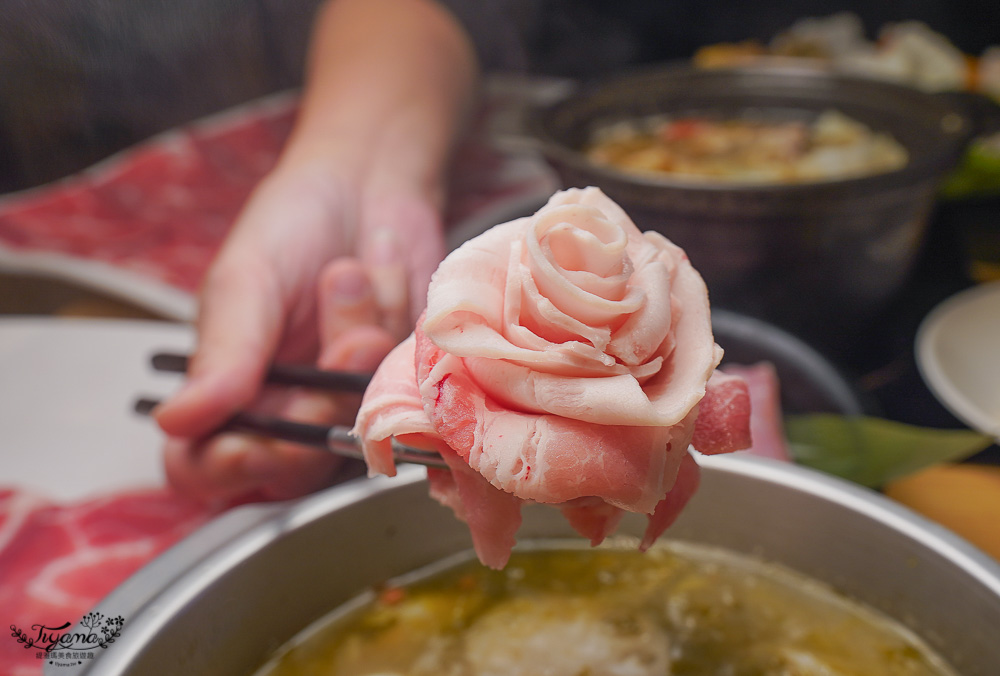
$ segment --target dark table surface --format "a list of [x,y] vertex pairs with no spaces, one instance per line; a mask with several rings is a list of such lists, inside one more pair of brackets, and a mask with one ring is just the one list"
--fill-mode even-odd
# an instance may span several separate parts
[[[957,293],[987,279],[977,272],[977,262],[995,256],[1000,247],[1000,197],[939,203],[928,225],[928,236],[921,255],[907,283],[898,296],[871,325],[860,333],[857,341],[843,350],[820,349],[853,381],[870,412],[885,418],[915,425],[938,428],[961,428],[966,427],[938,401],[922,379],[917,366],[914,348],[915,337],[921,322],[936,305]],[[994,445],[970,460],[1000,465],[1000,447]]]

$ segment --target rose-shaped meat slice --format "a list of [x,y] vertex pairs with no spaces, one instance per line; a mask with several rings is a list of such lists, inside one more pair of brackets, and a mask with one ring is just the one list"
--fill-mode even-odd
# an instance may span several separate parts
[[[418,395],[417,380],[412,376],[415,360],[420,370],[431,372],[430,360],[443,354],[421,335],[424,359],[416,358],[417,337],[411,336],[391,352],[379,367],[368,390],[353,433],[362,438],[370,474],[395,474],[390,445],[391,436],[414,446],[438,450],[452,471],[429,470],[432,497],[453,509],[457,517],[468,523],[478,557],[484,564],[499,568],[506,564],[520,521],[520,506],[526,499],[490,484],[469,460],[474,445],[480,447],[475,456],[482,458],[482,444],[475,441],[476,430],[493,430],[485,436],[503,444],[503,431],[510,426],[487,417],[478,425],[475,413],[489,407],[499,418],[522,415],[487,403],[485,394],[468,381],[464,390],[458,378],[451,378],[441,388],[440,406],[432,408],[437,424],[427,415]],[[596,544],[612,533],[623,515],[621,508],[594,494],[605,493],[631,497],[646,484],[629,456],[635,440],[629,441],[628,431],[644,428],[621,428],[618,447],[601,437],[601,426],[582,425],[580,429],[553,435],[551,448],[556,464],[554,490],[537,496],[539,502],[556,503],[576,530]],[[653,512],[646,539],[657,537],[668,523],[661,515],[667,512],[675,516],[694,490],[679,486],[664,499],[658,489],[647,491],[648,512]],[[623,465],[614,470],[614,459],[608,463],[612,471],[590,472],[581,459],[602,460],[601,450]],[[532,449],[533,464],[525,463],[526,475],[543,476],[547,453]],[[646,462],[663,460],[662,445],[655,443],[647,444]],[[681,432],[687,436],[675,454],[677,464],[686,456],[686,439],[691,437],[690,424]],[[596,434],[596,441],[589,454],[578,452]],[[522,452],[527,446],[514,435],[508,439]],[[663,436],[665,431],[647,427],[654,436]],[[533,438],[540,441],[547,436],[542,430]],[[555,416],[544,416],[551,422],[559,423]],[[566,439],[568,447],[560,449],[558,444]],[[493,449],[502,455],[505,449]]]
[[659,502],[654,511],[649,517],[646,529],[639,550],[646,551],[655,541],[677,518],[687,503],[693,496],[700,484],[700,469],[691,454],[685,454],[681,462],[675,483],[671,491]]
[[[440,438],[419,402],[416,382],[412,375],[415,340],[412,335],[386,358],[373,379],[354,432],[367,441],[364,445],[370,474],[395,474],[389,443],[392,435],[420,448],[437,448],[451,471],[428,469],[428,476],[432,497],[453,510],[456,516],[468,524],[476,553],[481,562],[494,568],[502,568],[508,559],[521,521],[520,510],[524,500],[491,484]],[[597,497],[574,497],[568,501],[557,505],[574,528],[595,545],[614,532],[624,513],[621,509]],[[676,517],[697,486],[697,468],[685,450],[680,467],[680,475],[668,495],[655,505],[643,541],[643,548],[648,547]],[[464,426],[457,419],[444,427],[451,427],[450,435],[461,435]],[[570,496],[579,494],[570,485]],[[465,421],[474,426],[475,421]]]
[[[453,475],[432,474],[432,493],[470,523],[478,555],[488,565],[501,566],[519,521],[509,501],[496,500],[496,494],[556,505],[580,533],[597,543],[615,529],[623,509],[651,516],[642,547],[646,547],[672,522],[697,486],[697,466],[686,451],[690,443],[704,452],[728,452],[748,443],[749,409],[746,387],[738,378],[712,377],[722,353],[713,340],[706,287],[681,250],[660,235],[638,231],[621,209],[596,189],[560,192],[534,216],[498,226],[453,252],[433,275],[426,314],[404,349],[386,361],[366,394],[357,430],[374,462],[372,471],[384,471],[387,435],[424,435],[424,446],[439,445]],[[413,411],[417,399],[423,404],[423,419]],[[392,396],[393,388],[404,388],[405,400]]]
[[692,434],[696,408],[722,355],[712,336],[707,290],[683,252],[657,233],[640,233],[624,212],[597,189],[558,192],[536,215],[496,227],[453,252],[436,271],[429,290],[427,315],[420,325],[416,353],[421,398],[433,426],[446,442],[497,488],[536,502],[560,502],[591,495],[628,510],[650,513],[672,484]]

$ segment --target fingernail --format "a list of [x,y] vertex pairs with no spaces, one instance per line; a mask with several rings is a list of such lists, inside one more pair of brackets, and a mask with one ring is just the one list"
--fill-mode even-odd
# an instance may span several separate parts
[[342,270],[333,278],[331,288],[334,301],[345,303],[355,303],[370,295],[371,289],[367,277],[361,269]]

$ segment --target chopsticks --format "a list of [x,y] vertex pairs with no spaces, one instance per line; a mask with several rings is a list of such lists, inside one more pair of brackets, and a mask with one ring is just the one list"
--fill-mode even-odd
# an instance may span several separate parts
[[[284,440],[320,449],[350,458],[364,459],[357,440],[346,426],[336,425],[331,426],[298,422],[249,412],[238,412],[219,428],[216,432],[238,432],[249,433],[268,438]],[[370,381],[371,375],[346,372],[326,371],[302,366],[277,364],[270,367],[265,377],[265,383],[307,387],[335,392],[362,392]],[[448,469],[438,453],[410,447],[392,439],[393,456],[395,461]],[[151,363],[155,370],[167,372],[186,373],[189,361],[188,355],[173,353],[157,353],[152,356]],[[160,402],[156,398],[142,397],[135,401],[134,410],[141,415],[149,415]]]
[[[298,386],[337,392],[363,393],[370,382],[372,375],[341,371],[326,371],[301,365],[283,364],[275,364],[270,366],[265,376],[265,383]],[[163,352],[152,355],[151,363],[156,371],[186,373],[189,365],[189,357],[183,354]]]

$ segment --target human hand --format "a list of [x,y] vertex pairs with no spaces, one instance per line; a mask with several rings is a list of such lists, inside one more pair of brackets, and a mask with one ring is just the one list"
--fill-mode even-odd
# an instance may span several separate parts
[[253,410],[303,422],[351,424],[359,401],[358,396],[336,396],[300,390],[262,391],[261,379],[271,361],[314,363],[322,368],[372,372],[385,354],[411,330],[414,317],[422,308],[429,276],[443,256],[444,244],[434,196],[376,177],[367,188],[354,190],[325,173],[280,167],[257,188],[207,275],[201,293],[197,344],[185,386],[154,413],[160,425],[171,437],[165,446],[165,466],[169,480],[181,491],[205,498],[229,498],[255,492],[271,500],[296,496],[328,484],[340,461],[330,454],[289,443],[233,434],[206,437],[238,410]]
[[180,490],[202,496],[238,496],[256,490],[273,499],[298,495],[327,484],[338,462],[328,454],[287,444],[229,435],[205,438],[237,410],[250,408],[304,422],[352,422],[358,401],[293,390],[278,394],[261,389],[261,379],[270,361],[315,362],[321,367],[372,371],[393,345],[407,335],[424,304],[429,277],[445,253],[439,214],[443,203],[443,177],[453,143],[474,97],[478,66],[470,39],[451,13],[433,0],[339,0],[325,3],[318,11],[299,116],[278,166],[256,190],[206,278],[201,295],[198,342],[185,387],[155,412],[159,425],[172,437],[165,454],[168,477]]

